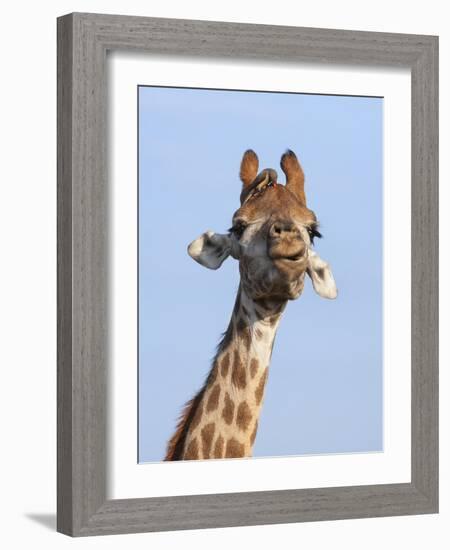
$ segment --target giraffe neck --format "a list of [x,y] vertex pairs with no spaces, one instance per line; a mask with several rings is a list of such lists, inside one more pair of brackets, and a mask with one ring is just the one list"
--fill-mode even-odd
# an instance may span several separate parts
[[[240,286],[229,326],[219,347],[208,376],[202,389],[187,406],[177,431],[169,444],[168,460],[186,459],[231,458],[251,456],[257,430],[273,345],[278,325],[286,302],[263,300],[253,301]],[[170,456],[170,450],[174,448],[175,443],[179,449]]]

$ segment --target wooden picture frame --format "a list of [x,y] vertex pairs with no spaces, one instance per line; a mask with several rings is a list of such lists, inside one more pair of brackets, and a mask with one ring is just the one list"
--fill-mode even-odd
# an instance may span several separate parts
[[[438,512],[438,37],[430,36],[289,27],[75,13],[58,18],[58,484],[57,530],[75,536],[266,524],[431,513]],[[108,190],[106,150],[106,51],[123,49],[161,54],[273,60],[396,66],[411,68],[412,96],[412,235],[412,310],[411,483],[166,497],[120,500],[107,500],[106,416],[108,347]]]

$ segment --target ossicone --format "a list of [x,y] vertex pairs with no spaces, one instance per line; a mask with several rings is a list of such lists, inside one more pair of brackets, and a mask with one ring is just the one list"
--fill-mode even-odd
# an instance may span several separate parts
[[295,153],[292,150],[288,149],[281,157],[280,165],[286,177],[286,188],[295,195],[302,204],[306,206],[306,199],[304,189],[304,173]]

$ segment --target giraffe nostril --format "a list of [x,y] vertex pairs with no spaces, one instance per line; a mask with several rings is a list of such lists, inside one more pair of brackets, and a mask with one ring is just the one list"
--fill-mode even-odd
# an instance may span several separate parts
[[276,221],[271,225],[269,232],[270,237],[274,238],[278,238],[284,235],[291,235],[299,233],[296,227],[295,224],[289,221]]
[[278,223],[273,224],[273,225],[271,229],[271,233],[273,236],[277,236],[281,235],[282,231],[281,225]]

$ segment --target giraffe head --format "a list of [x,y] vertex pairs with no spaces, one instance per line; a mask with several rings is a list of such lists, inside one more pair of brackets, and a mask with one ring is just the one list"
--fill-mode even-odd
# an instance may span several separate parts
[[208,231],[190,244],[188,250],[191,257],[201,264],[211,269],[218,269],[227,257],[231,256],[239,261],[241,283],[248,296],[254,299],[297,299],[303,290],[305,274],[310,276],[315,291],[324,298],[336,298],[337,291],[333,276],[328,264],[319,257],[313,248],[314,237],[321,237],[315,213],[307,207],[304,189],[304,173],[295,154],[289,150],[281,157],[281,167],[286,177],[286,185],[278,184],[276,171],[268,168],[258,172],[259,161],[254,151],[249,150],[244,153],[240,168],[242,186],[239,209],[233,215],[231,228],[227,234],[220,234]]

